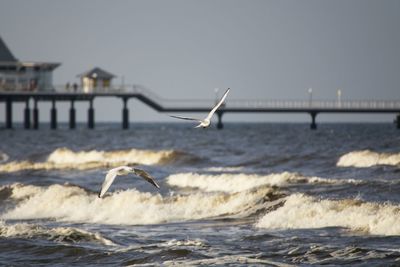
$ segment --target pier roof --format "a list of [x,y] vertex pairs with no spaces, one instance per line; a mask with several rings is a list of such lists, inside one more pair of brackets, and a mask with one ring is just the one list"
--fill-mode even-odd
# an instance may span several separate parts
[[59,66],[62,63],[48,62],[41,62],[23,61],[25,62],[20,61],[16,58],[14,56],[3,40],[0,35],[0,70],[22,70],[26,68],[32,68],[40,70],[52,70]]
[[85,77],[99,79],[110,79],[116,77],[115,75],[108,72],[98,67],[96,67],[94,68],[81,74],[77,75],[79,77]]
[[23,70],[27,68],[31,68],[39,70],[53,70],[59,66],[61,65],[61,63],[43,62],[25,62],[13,61],[15,62],[7,61],[0,61],[0,70]]
[[17,60],[7,46],[0,36],[0,62],[17,62]]

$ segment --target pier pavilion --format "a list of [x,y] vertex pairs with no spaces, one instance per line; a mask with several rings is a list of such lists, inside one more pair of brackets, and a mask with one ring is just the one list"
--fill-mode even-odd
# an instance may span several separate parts
[[88,71],[78,75],[81,81],[81,87],[84,93],[103,92],[107,92],[112,86],[112,79],[116,77],[115,75],[108,72],[98,67],[96,67]]
[[0,36],[0,91],[49,91],[53,90],[52,75],[53,70],[58,67],[61,63],[42,62],[20,61],[14,56]]

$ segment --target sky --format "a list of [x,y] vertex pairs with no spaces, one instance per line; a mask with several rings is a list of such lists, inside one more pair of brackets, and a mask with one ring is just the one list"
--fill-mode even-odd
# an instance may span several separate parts
[[[232,88],[228,99],[308,99],[308,88],[313,88],[313,99],[336,99],[338,89],[342,90],[342,99],[400,99],[400,1],[394,0],[371,1],[367,0],[279,0],[274,1],[262,0],[134,0],[130,1],[74,0],[69,1],[39,0],[0,0],[0,34],[17,59],[24,61],[37,61],[60,62],[61,66],[55,70],[53,76],[54,84],[61,85],[78,81],[77,75],[97,66],[117,75],[114,84],[137,84],[145,86],[164,98],[178,99],[190,98],[213,99],[215,94],[215,88]],[[226,114],[226,119],[236,121],[310,121],[309,116],[305,114],[281,115],[271,114]],[[95,101],[96,121],[119,121],[121,117],[121,100],[107,98]],[[129,100],[131,121],[174,121],[163,114],[159,114],[136,100]],[[316,119],[331,121],[393,121],[394,115],[322,115]],[[67,120],[68,103],[59,104],[59,120]],[[87,104],[79,104],[78,108],[78,120],[85,121]],[[42,119],[48,119],[49,104],[41,104],[44,108]],[[0,113],[5,110],[0,103]],[[99,108],[105,105],[112,108]]]

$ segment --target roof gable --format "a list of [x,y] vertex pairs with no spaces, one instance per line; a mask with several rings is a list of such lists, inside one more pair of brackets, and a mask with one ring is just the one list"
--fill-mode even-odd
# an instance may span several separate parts
[[0,62],[17,62],[17,60],[11,52],[0,36]]
[[116,76],[100,68],[96,67],[92,69],[77,76],[80,77],[85,77],[99,79],[110,79],[116,77]]

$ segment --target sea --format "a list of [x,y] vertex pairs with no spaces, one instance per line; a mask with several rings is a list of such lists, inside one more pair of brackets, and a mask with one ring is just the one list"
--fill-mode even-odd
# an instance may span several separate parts
[[[43,124],[39,130],[26,130],[17,127],[12,130],[0,129],[0,266],[321,266],[400,266],[400,131],[393,124],[333,123],[320,123],[317,130],[309,130],[309,123],[225,123],[223,130],[217,130],[214,123],[209,129],[194,129],[192,124],[186,123],[132,123],[129,130],[122,130],[119,124],[108,123],[98,124],[93,131],[80,124],[74,131],[61,124],[57,131]],[[160,186],[160,190],[135,175],[118,176],[102,199],[97,196],[108,170],[121,165],[137,167],[149,172]]]

